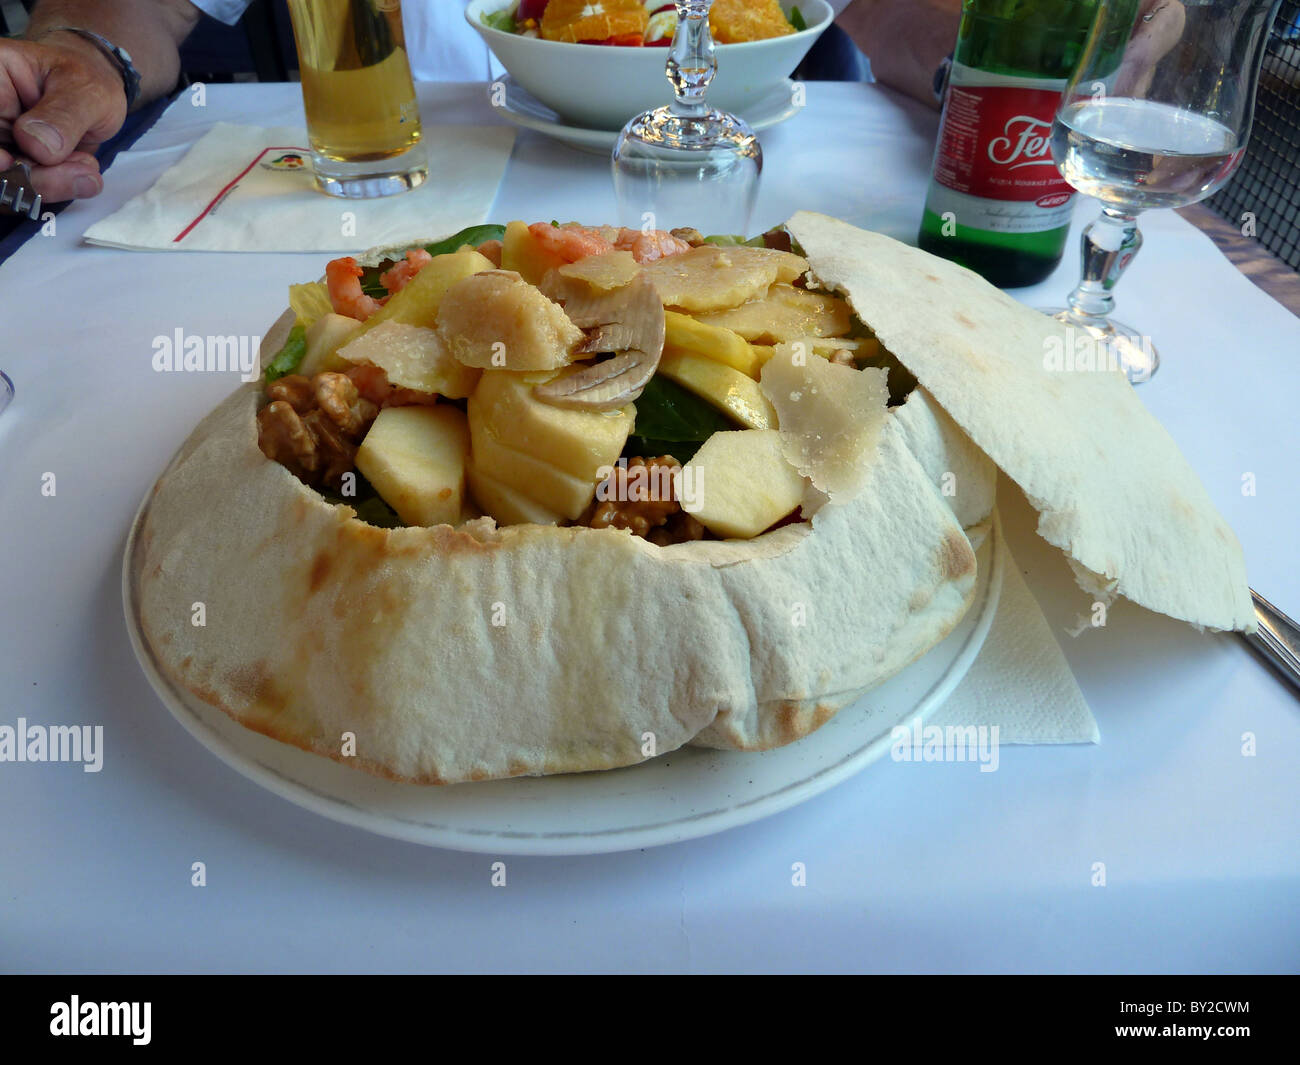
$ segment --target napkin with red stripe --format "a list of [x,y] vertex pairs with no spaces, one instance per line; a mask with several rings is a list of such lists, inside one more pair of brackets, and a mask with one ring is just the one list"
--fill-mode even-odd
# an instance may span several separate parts
[[262,127],[218,123],[150,188],[86,231],[86,242],[130,250],[285,252],[343,252],[453,231],[485,220],[494,200],[514,142],[515,131],[508,126],[425,125],[423,141],[429,157],[429,177],[419,188],[401,194],[368,201],[327,196],[314,187],[306,129],[292,126]]

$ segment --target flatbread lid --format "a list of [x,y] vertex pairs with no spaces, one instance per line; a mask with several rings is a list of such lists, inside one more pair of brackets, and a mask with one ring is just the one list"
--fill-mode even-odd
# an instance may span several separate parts
[[1171,437],[1143,405],[1122,373],[1114,370],[1062,369],[1057,358],[1074,341],[1068,327],[1017,302],[971,271],[901,243],[820,214],[799,211],[787,224],[822,284],[842,292],[882,342],[986,454],[1019,485],[1040,515],[1038,533],[1068,555],[1081,588],[1106,602],[1117,593],[1147,608],[1196,625],[1222,630],[1254,630],[1254,618],[1241,546]]

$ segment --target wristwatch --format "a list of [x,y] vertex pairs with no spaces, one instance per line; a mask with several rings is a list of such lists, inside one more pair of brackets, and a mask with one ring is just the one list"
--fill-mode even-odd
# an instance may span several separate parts
[[139,97],[141,86],[141,77],[128,52],[97,33],[82,28],[65,25],[54,27],[46,31],[42,36],[58,31],[70,32],[89,41],[98,47],[110,60],[118,70],[123,82],[128,112]]

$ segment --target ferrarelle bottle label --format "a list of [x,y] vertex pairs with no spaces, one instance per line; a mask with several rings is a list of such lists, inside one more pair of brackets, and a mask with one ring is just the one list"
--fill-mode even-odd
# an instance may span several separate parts
[[1061,176],[1050,154],[1051,127],[1065,81],[996,74],[955,63],[952,68],[927,207],[939,216],[952,211],[958,226],[1008,233],[1025,233],[1052,230],[1069,224],[1075,192]]

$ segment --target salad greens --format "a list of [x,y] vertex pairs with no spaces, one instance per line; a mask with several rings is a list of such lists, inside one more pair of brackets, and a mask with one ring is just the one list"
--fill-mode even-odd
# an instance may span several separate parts
[[441,241],[424,245],[425,250],[432,256],[455,252],[459,248],[466,244],[476,247],[490,240],[503,240],[506,227],[495,224],[484,224],[469,227]]
[[704,238],[706,243],[722,247],[744,246],[761,248],[766,247],[764,235],[748,238],[738,235],[711,235]]
[[631,456],[653,457],[670,454],[680,462],[688,462],[713,432],[736,428],[729,419],[706,401],[664,377],[657,375],[648,382],[636,404],[636,434],[628,438],[623,454]]
[[492,12],[483,12],[480,17],[483,24],[490,28],[510,33],[518,33],[518,28],[515,16],[515,10],[512,5],[504,9]]
[[295,373],[306,354],[305,329],[302,325],[295,325],[291,330],[285,343],[267,366],[264,373],[264,382],[269,384],[283,377]]
[[356,493],[349,497],[327,489],[322,489],[321,494],[328,502],[338,505],[346,505],[354,509],[358,519],[370,525],[381,528],[401,528],[404,524],[393,509],[386,503],[370,483],[360,473],[356,471]]
[[803,15],[798,6],[792,6],[790,10],[789,21],[796,31],[802,31],[807,29],[808,25]]

